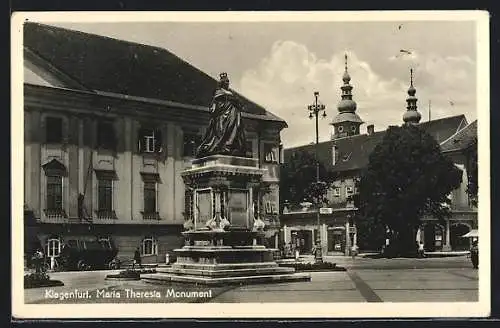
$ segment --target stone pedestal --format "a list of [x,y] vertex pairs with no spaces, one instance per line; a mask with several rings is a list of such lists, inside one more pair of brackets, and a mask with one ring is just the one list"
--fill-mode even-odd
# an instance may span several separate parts
[[260,186],[264,170],[259,168],[257,159],[218,155],[193,160],[192,167],[181,174],[187,188],[192,191],[192,202],[191,215],[187,217],[189,230],[183,233],[186,241],[184,247],[174,250],[178,261],[169,267],[158,268],[157,273],[140,276],[144,281],[154,283],[182,282],[212,285],[310,280],[310,274],[295,273],[293,268],[280,267],[274,260],[273,251],[259,244],[264,235],[265,224],[254,212],[253,195],[254,189]]

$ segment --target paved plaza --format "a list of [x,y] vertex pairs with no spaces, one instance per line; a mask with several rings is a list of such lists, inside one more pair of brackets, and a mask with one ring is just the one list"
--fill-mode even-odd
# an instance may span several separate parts
[[[462,257],[422,259],[379,259],[349,258],[335,259],[348,271],[326,272],[311,272],[311,282],[294,282],[288,283],[214,287],[207,287],[181,284],[175,285],[153,285],[138,281],[119,282],[104,280],[105,276],[114,271],[64,272],[52,273],[51,278],[63,281],[66,285],[60,287],[29,289],[25,290],[25,303],[114,303],[211,302],[375,302],[472,302],[478,301],[478,271],[473,269],[468,258]],[[64,292],[72,292],[76,289],[81,292],[88,292],[88,297],[60,299]]]

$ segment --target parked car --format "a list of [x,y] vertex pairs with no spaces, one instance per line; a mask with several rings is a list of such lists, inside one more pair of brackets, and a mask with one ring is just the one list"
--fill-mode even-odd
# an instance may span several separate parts
[[114,269],[119,267],[119,263],[116,259],[116,255],[118,254],[118,249],[110,242],[106,240],[95,240],[91,241],[87,240],[71,239],[65,241],[62,248],[60,256],[60,265],[66,270],[77,270],[100,269]]

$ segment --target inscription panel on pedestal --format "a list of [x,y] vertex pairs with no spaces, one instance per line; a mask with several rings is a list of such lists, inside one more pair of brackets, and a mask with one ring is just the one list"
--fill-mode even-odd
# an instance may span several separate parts
[[212,199],[211,190],[207,189],[207,190],[196,191],[197,198],[196,207],[195,212],[196,210],[196,228],[201,228],[205,226],[206,222],[212,218]]
[[229,192],[228,206],[229,210],[229,219],[232,226],[247,227],[248,229],[248,190],[237,190],[231,189]]

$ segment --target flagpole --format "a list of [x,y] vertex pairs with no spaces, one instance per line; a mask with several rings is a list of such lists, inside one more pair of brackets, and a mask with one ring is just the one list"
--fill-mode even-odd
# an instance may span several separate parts
[[431,121],[431,100],[429,100],[428,109],[428,120]]

